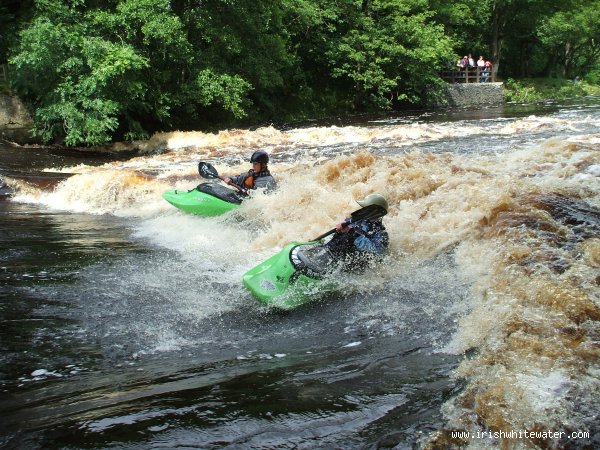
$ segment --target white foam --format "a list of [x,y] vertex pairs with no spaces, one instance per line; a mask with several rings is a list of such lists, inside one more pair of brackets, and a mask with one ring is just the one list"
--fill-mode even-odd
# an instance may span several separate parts
[[[596,164],[594,165],[590,165],[586,170],[589,174],[593,176],[600,177],[600,164]],[[599,145],[600,143],[600,138],[598,141]]]
[[545,375],[523,374],[517,374],[518,387],[523,391],[527,400],[534,409],[540,412],[546,410],[560,408],[571,386],[571,382],[568,376],[562,371],[553,371]]

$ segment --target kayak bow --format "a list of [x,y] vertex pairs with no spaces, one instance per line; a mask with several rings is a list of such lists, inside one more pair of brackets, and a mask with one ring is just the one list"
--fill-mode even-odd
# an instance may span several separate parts
[[195,188],[188,191],[180,190],[169,190],[163,193],[163,198],[172,205],[183,211],[193,214],[205,217],[209,217],[221,215],[232,210],[239,208],[242,202],[242,199],[237,192],[220,185],[212,183],[202,183]]
[[287,245],[278,253],[246,272],[243,276],[243,284],[257,300],[264,304],[278,309],[289,310],[315,299],[324,292],[332,289],[334,284],[331,280],[325,280],[327,272],[335,263],[332,256],[327,247],[315,241],[310,242],[294,242]]

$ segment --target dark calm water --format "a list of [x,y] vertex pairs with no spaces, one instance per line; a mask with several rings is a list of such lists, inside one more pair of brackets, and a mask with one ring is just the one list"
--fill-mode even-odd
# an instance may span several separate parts
[[[265,312],[237,287],[197,281],[198,271],[193,265],[179,260],[176,254],[155,248],[132,237],[127,221],[112,217],[54,212],[5,201],[0,204],[2,236],[1,244],[2,314],[2,438],[6,448],[68,448],[117,446],[131,448],[287,447],[292,443],[300,447],[358,447],[382,440],[414,441],[419,434],[439,426],[439,403],[457,387],[447,377],[457,358],[436,351],[434,339],[444,338],[438,324],[429,320],[434,311],[423,312],[422,304],[436,286],[409,286],[409,280],[395,280],[385,286],[385,292],[342,299],[332,298],[311,307],[283,315]],[[227,302],[233,307],[225,311],[204,302]],[[460,301],[461,291],[445,295],[447,302]],[[199,315],[187,309],[207,306],[208,312]],[[401,317],[387,318],[390,309]],[[382,299],[388,312],[379,311]]]
[[[495,207],[483,203],[506,184],[503,180],[484,181],[475,196],[473,187],[499,168],[497,161],[509,160],[506,177],[522,169],[524,181],[538,176],[531,169],[545,163],[547,172],[565,161],[526,161],[529,149],[545,154],[567,138],[583,139],[582,148],[596,150],[600,108],[594,98],[582,102],[408,115],[337,126],[314,125],[281,138],[250,132],[244,144],[229,136],[207,150],[201,144],[189,155],[150,155],[133,160],[0,146],[0,175],[14,194],[0,198],[0,447],[9,449],[148,448],[247,448],[284,449],[413,448],[449,426],[453,403],[476,378],[454,377],[455,371],[477,346],[471,342],[491,328],[469,318],[482,276],[475,268],[495,251],[481,250],[488,242],[479,228],[483,219],[469,216],[473,210]],[[393,259],[384,270],[350,282],[349,288],[286,314],[265,310],[241,286],[241,274],[289,241],[316,233],[307,225],[317,214],[305,200],[315,191],[331,205],[362,183],[372,190],[386,189],[394,208],[387,221],[393,242]],[[260,204],[266,219],[202,219],[177,212],[163,201],[159,193],[174,183],[195,185],[193,167],[199,159],[227,160],[237,170],[236,155],[247,155],[250,146],[272,146],[273,166],[290,183],[282,182],[280,198]],[[579,212],[588,218],[570,225],[587,230],[569,246],[598,237],[597,196],[590,194]],[[367,150],[385,179],[372,174],[341,187],[336,180],[347,177],[347,160],[331,160],[338,154],[359,167]],[[593,161],[579,169],[583,187],[597,188]],[[336,219],[327,211],[314,228],[323,231]],[[556,194],[546,171],[537,185]],[[562,195],[576,181],[562,180]],[[590,386],[583,378],[574,380],[583,389]],[[567,201],[556,208],[578,208]],[[531,242],[531,234],[520,241],[521,247]],[[523,366],[518,376],[533,376]],[[477,253],[479,263],[464,262]],[[396,171],[405,170],[403,177],[396,182]],[[587,415],[589,430],[595,420]]]

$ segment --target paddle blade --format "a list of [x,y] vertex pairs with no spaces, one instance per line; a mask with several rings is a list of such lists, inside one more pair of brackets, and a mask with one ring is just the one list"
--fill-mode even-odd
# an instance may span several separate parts
[[199,162],[198,167],[198,171],[201,177],[209,179],[218,179],[219,177],[217,170],[209,163],[203,162]]
[[[369,205],[351,213],[351,222],[356,222],[362,220],[375,220],[384,216],[388,213],[383,207],[376,205]],[[319,236],[312,240],[315,241],[319,241],[324,238],[334,233],[335,233],[336,229],[334,228]]]
[[386,215],[387,211],[383,207],[376,205],[369,205],[351,213],[352,223],[361,220],[375,220],[380,218]]

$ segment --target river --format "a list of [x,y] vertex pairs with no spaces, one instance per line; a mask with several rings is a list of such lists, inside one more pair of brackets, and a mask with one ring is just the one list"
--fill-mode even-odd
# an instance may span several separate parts
[[[9,449],[151,448],[302,449],[440,448],[470,446],[477,448],[591,448],[600,446],[600,326],[600,98],[464,111],[420,111],[385,117],[313,123],[286,129],[227,130],[219,133],[183,132],[154,135],[139,156],[0,146],[0,175],[6,184],[0,191],[0,446]],[[355,200],[375,191],[386,195],[391,209],[384,220],[391,237],[391,256],[380,269],[345,281],[344,288],[286,314],[267,309],[251,298],[241,283],[242,274],[292,241],[307,240],[325,231],[357,207]],[[235,212],[216,218],[202,218],[180,212],[161,198],[165,189],[190,189],[198,183],[197,162],[210,161],[222,175],[248,170],[248,156],[258,148],[268,150],[279,187],[275,195],[256,195]],[[522,432],[513,440],[491,432]],[[522,434],[549,431],[563,435]]]

